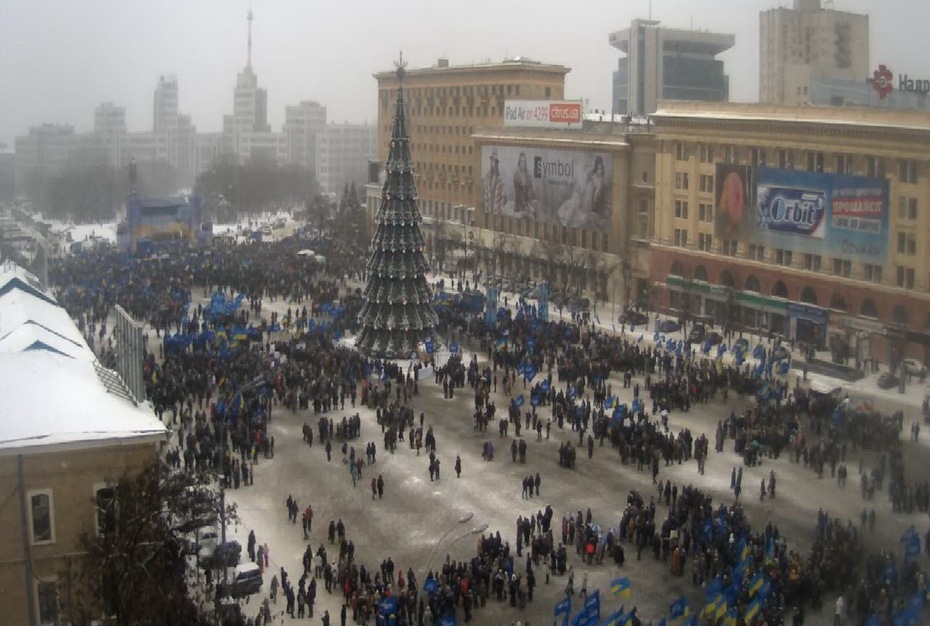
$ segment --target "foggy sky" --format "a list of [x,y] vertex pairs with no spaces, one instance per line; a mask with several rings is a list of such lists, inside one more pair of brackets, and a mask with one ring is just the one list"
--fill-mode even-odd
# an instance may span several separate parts
[[[401,49],[412,68],[433,65],[440,56],[458,65],[519,56],[568,66],[566,97],[588,99],[590,108],[610,108],[612,72],[621,53],[608,45],[608,33],[628,26],[632,18],[648,16],[648,0],[292,0],[253,0],[253,67],[268,93],[269,123],[280,131],[286,105],[313,99],[328,107],[329,121],[374,122],[376,117],[376,83],[371,74],[391,68]],[[231,113],[236,73],[246,65],[247,0],[0,0],[0,141],[12,145],[14,135],[25,134],[29,126],[45,122],[73,124],[79,132],[92,130],[94,107],[107,100],[126,108],[129,131],[151,130],[153,91],[161,74],[178,76],[181,112],[191,114],[199,132],[220,131],[223,113]],[[762,9],[791,4],[790,0],[652,0],[652,15],[666,26],[735,33],[736,47],[723,55],[733,100],[756,100],[758,93],[758,13]],[[920,44],[930,20],[930,3],[926,0],[834,0],[837,9],[870,14],[872,66],[882,63],[912,77],[930,78],[930,63]]]

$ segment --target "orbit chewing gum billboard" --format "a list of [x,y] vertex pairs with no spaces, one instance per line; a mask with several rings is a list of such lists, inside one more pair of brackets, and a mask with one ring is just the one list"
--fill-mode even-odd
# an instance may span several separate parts
[[878,265],[887,262],[888,234],[889,187],[887,180],[840,174],[752,167],[730,164],[718,164],[716,175],[716,237],[835,258]]

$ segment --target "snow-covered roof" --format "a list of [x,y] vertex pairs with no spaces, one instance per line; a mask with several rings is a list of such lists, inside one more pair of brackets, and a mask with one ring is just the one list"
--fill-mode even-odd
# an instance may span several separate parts
[[0,354],[0,430],[0,456],[50,450],[50,446],[60,449],[84,448],[160,441],[165,438],[166,429],[147,404],[137,406],[123,397],[109,391],[99,380],[92,363],[76,361],[48,351],[34,350],[25,352]]
[[0,456],[43,451],[153,442],[164,439],[167,430],[148,404],[136,405],[117,374],[101,365],[73,321],[35,277],[19,267],[4,263],[0,268]]

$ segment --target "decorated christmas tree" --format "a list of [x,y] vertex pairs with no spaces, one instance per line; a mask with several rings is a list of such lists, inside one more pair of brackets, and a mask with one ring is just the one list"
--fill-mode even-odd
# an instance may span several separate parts
[[431,292],[425,278],[427,266],[424,255],[424,239],[420,229],[422,218],[419,211],[406,123],[402,84],[405,69],[402,61],[397,64],[398,88],[395,113],[379,209],[375,219],[376,225],[371,244],[371,253],[367,264],[368,282],[363,295],[364,303],[358,317],[362,328],[357,337],[356,347],[366,355],[390,358],[407,358],[432,336],[438,318],[431,304]]

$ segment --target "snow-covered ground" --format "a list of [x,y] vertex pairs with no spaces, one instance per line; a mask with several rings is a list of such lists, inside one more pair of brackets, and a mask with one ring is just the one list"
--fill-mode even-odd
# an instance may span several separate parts
[[[400,569],[413,568],[421,581],[428,567],[437,567],[444,558],[467,559],[475,554],[477,538],[469,533],[473,527],[486,523],[515,549],[515,521],[518,515],[534,514],[550,503],[556,514],[556,528],[561,515],[591,508],[595,521],[605,527],[618,523],[631,488],[649,497],[655,493],[650,474],[620,464],[615,450],[595,447],[592,459],[580,452],[576,468],[568,471],[557,464],[558,443],[579,440],[576,433],[553,426],[550,440],[536,441],[535,433],[523,432],[529,448],[527,464],[512,463],[509,452],[510,438],[500,439],[493,423],[487,432],[474,431],[469,389],[457,390],[454,400],[444,399],[428,368],[420,373],[419,395],[412,399],[415,416],[423,412],[436,434],[443,478],[431,482],[427,471],[428,459],[401,443],[395,455],[384,453],[382,435],[373,411],[359,407],[329,412],[336,419],[359,412],[362,422],[362,438],[349,443],[361,454],[367,442],[374,441],[378,448],[377,464],[366,468],[360,484],[354,488],[337,444],[330,463],[318,439],[311,448],[302,441],[301,429],[305,421],[315,428],[320,416],[310,410],[294,412],[275,407],[269,433],[275,437],[275,458],[261,459],[255,467],[255,486],[228,492],[230,500],[238,504],[242,524],[229,532],[245,545],[249,530],[255,530],[259,543],[269,544],[272,570],[265,575],[265,595],[272,575],[284,568],[295,582],[302,572],[301,557],[308,543],[315,549],[323,543],[331,557],[336,548],[325,541],[326,526],[331,519],[343,519],[359,561],[373,568],[390,555]],[[924,515],[893,513],[883,491],[872,502],[862,502],[854,473],[847,488],[841,490],[829,476],[819,481],[811,471],[783,456],[777,460],[765,459],[761,466],[744,469],[744,504],[755,529],[772,520],[792,547],[806,553],[812,541],[817,511],[821,508],[844,519],[857,520],[863,507],[877,509],[879,530],[866,538],[870,549],[898,549],[898,539],[910,523],[923,527]],[[620,569],[611,562],[587,567],[569,549],[569,561],[576,571],[576,589],[583,571],[589,574],[589,589],[602,589],[603,611],[611,612],[624,602],[609,594],[609,582],[619,574],[632,578],[634,595],[624,603],[639,606],[639,616],[656,621],[667,613],[668,602],[685,593],[695,606],[702,594],[690,584],[690,563],[683,578],[669,576],[668,565],[644,553],[642,562],[628,548],[626,565]],[[715,502],[733,502],[729,481],[731,469],[743,465],[729,441],[723,453],[712,453],[701,476],[693,463],[660,468],[659,479],[698,486],[712,494]],[[539,586],[525,613],[493,600],[475,613],[475,624],[500,624],[528,618],[532,624],[550,623],[553,604],[562,597],[565,578],[554,578],[546,585],[543,571],[537,571]],[[716,423],[732,410],[742,412],[752,404],[732,398],[693,406],[689,413],[673,412],[670,419],[673,432],[686,428],[712,438]],[[300,524],[288,523],[284,502],[292,494],[302,510],[311,503],[315,512],[310,542],[304,541]],[[759,502],[756,485],[773,470],[778,474],[778,499]],[[341,603],[338,594],[327,595],[321,583],[314,621],[327,609],[336,621]],[[925,447],[905,444],[908,473],[915,476],[927,460]],[[538,471],[542,478],[540,499],[523,500],[520,479]],[[902,397],[893,392],[887,399],[865,381],[853,390],[873,397],[878,407]],[[872,454],[851,450],[847,462],[853,473],[860,459],[867,469],[876,462]],[[380,474],[386,483],[384,500],[372,500],[369,481]],[[618,378],[611,381],[622,402],[630,402],[633,393]],[[491,440],[496,452],[493,463],[481,460],[482,442]],[[509,401],[499,388],[492,397],[501,412]],[[462,461],[462,477],[457,479],[452,469],[457,455]],[[826,611],[808,616],[814,623],[830,618]],[[279,301],[264,308],[285,311],[288,303]],[[920,394],[912,388],[906,395],[919,405]],[[255,598],[245,608],[250,616],[258,610]],[[467,360],[475,347],[460,341]],[[833,381],[813,377],[816,383],[832,389]],[[457,521],[468,511],[474,516],[466,525]],[[664,504],[659,502],[658,520],[665,517]],[[544,419],[550,416],[548,407],[539,410]],[[276,614],[285,608],[279,599]],[[518,382],[515,393],[524,391]]]

